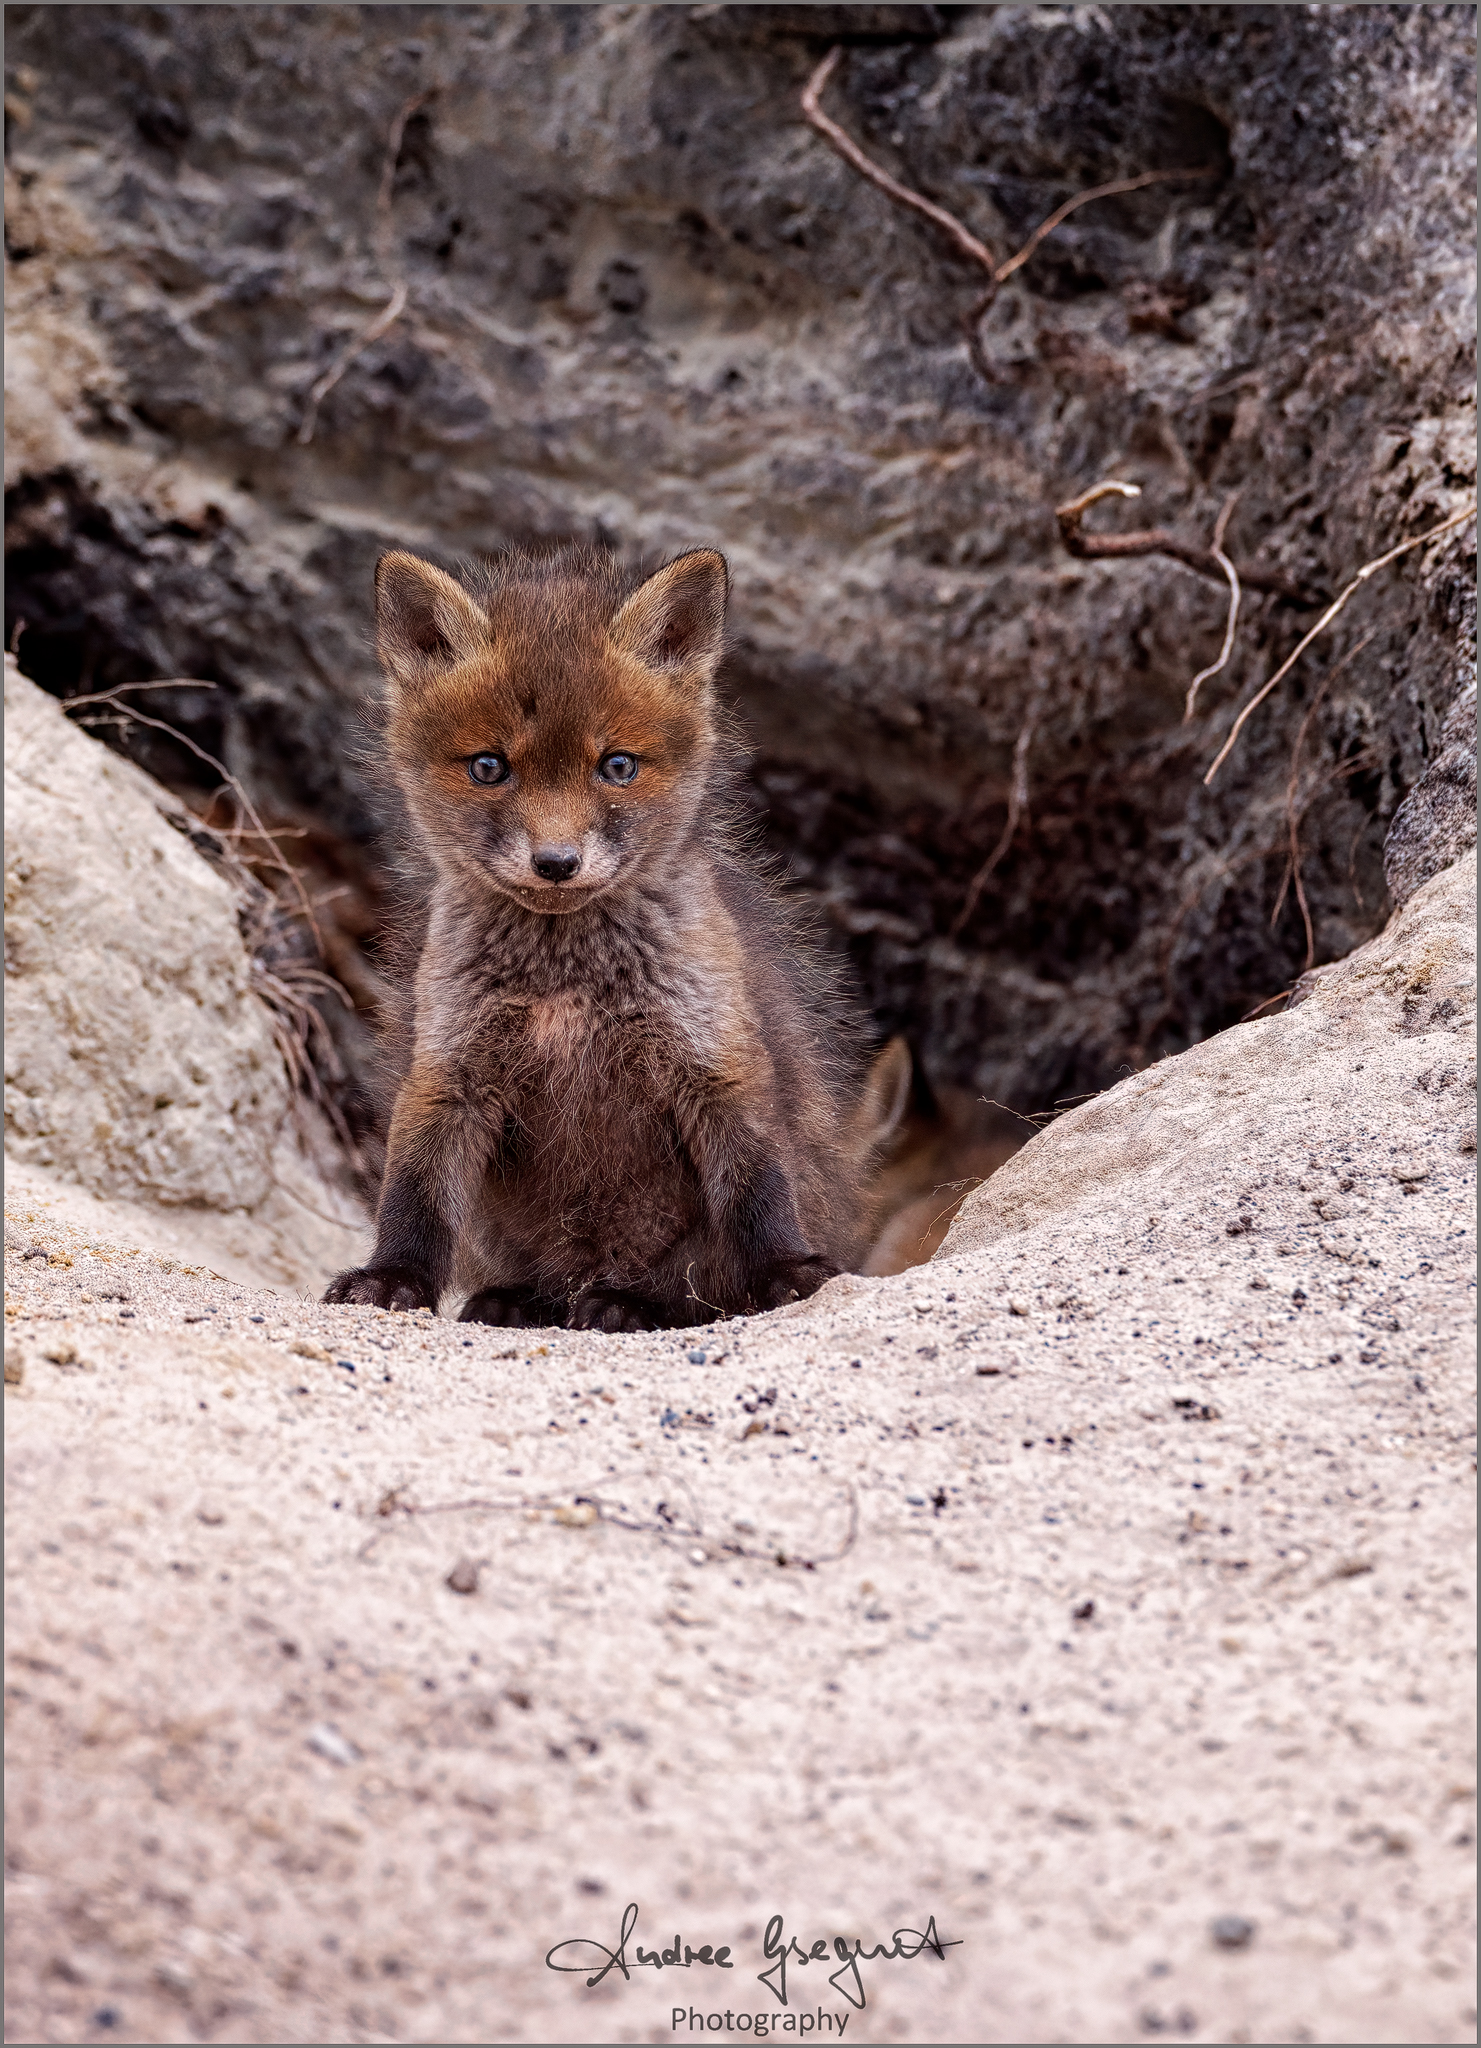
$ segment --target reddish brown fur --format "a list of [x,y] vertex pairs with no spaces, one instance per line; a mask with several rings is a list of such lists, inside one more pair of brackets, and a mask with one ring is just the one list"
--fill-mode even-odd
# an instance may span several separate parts
[[[625,600],[613,568],[600,557],[513,558],[477,599],[440,572],[402,553],[384,557],[377,574],[378,646],[393,692],[390,758],[435,875],[415,983],[410,1045],[392,1119],[373,1260],[335,1282],[328,1299],[432,1307],[450,1287],[466,1295],[465,1319],[619,1328],[700,1322],[808,1293],[862,1250],[857,1177],[868,1148],[831,1035],[821,978],[723,829],[713,678],[721,649],[726,572],[720,556],[702,550],[674,561]],[[638,762],[632,782],[606,780],[614,755]],[[503,780],[479,785],[469,767],[493,758]]]
[[876,1114],[878,1164],[870,1178],[871,1245],[860,1269],[867,1275],[897,1274],[930,1259],[944,1240],[966,1196],[1017,1152],[1033,1130],[1022,1118],[965,1090],[931,1084],[903,1039],[896,1039],[884,1050],[870,1076],[870,1089],[876,1093],[886,1077],[898,1088],[896,1103]]

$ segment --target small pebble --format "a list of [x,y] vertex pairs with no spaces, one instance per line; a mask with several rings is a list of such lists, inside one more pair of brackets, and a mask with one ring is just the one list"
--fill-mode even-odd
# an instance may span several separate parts
[[704,1365],[707,1360],[707,1353],[702,1349],[690,1349],[687,1354],[688,1362],[697,1366]]
[[331,1724],[321,1723],[313,1727],[306,1738],[308,1747],[319,1755],[338,1765],[348,1766],[361,1760],[361,1752]]
[[1240,1916],[1227,1915],[1216,1918],[1212,1923],[1210,1931],[1215,1944],[1226,1949],[1241,1949],[1251,1944],[1255,1931],[1254,1923]]
[[446,1575],[444,1582],[449,1589],[458,1594],[468,1596],[476,1594],[479,1586],[480,1566],[477,1562],[469,1559],[461,1559]]

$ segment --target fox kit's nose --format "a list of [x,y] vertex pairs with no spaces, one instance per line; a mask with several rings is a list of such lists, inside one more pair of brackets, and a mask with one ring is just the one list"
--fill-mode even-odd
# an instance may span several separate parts
[[532,851],[531,864],[536,874],[545,882],[558,883],[568,880],[577,873],[581,865],[581,855],[574,846],[542,846]]

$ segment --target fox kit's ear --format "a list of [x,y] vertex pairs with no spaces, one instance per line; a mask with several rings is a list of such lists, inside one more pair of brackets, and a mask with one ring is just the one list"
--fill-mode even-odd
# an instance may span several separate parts
[[405,552],[392,552],[381,556],[375,574],[377,652],[387,673],[396,684],[414,689],[426,683],[440,670],[476,656],[490,647],[489,619],[469,595],[448,574]]
[[653,575],[626,600],[608,630],[615,646],[651,667],[710,681],[722,650],[728,576],[724,557],[714,550],[704,549],[687,553]]

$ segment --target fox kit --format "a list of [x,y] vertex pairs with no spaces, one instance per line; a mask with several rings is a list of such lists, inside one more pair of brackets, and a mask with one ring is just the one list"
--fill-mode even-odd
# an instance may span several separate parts
[[728,571],[718,552],[687,552],[625,596],[614,567],[596,554],[509,558],[477,598],[439,569],[400,551],[383,557],[376,572],[377,648],[391,688],[389,754],[433,874],[370,1264],[338,1277],[325,1299],[415,1310],[457,1290],[465,1321],[618,1330],[687,1325],[808,1295],[862,1250],[859,1171],[867,1152],[805,953],[725,834],[719,788],[725,767],[712,688],[723,636]]

